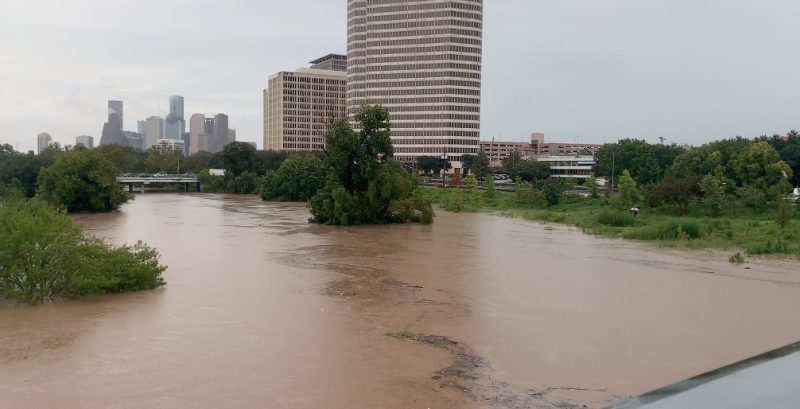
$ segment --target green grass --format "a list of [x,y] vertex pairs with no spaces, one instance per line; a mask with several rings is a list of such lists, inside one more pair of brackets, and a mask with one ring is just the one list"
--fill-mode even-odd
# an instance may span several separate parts
[[417,333],[413,333],[406,331],[402,331],[400,332],[390,332],[386,334],[386,336],[395,338],[404,339],[418,339],[422,338],[426,336],[425,334]]
[[585,233],[608,237],[657,242],[667,246],[683,245],[692,249],[704,249],[709,248],[743,250],[747,255],[770,254],[782,254],[800,257],[800,207],[794,214],[794,218],[782,229],[775,220],[774,210],[756,212],[734,202],[730,205],[725,216],[717,218],[705,217],[700,203],[691,203],[687,217],[679,217],[675,208],[667,206],[653,209],[637,203],[641,210],[635,219],[630,211],[630,204],[621,203],[617,198],[601,198],[593,199],[570,195],[565,196],[557,206],[546,207],[538,203],[519,203],[516,194],[497,192],[495,199],[488,199],[483,192],[455,189],[420,189],[422,194],[445,210],[459,212],[491,212],[506,217],[565,224],[578,227]]

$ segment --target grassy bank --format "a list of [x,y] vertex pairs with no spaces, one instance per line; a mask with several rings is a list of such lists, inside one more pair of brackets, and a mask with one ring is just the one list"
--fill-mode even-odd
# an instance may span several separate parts
[[[774,212],[770,210],[756,212],[732,203],[723,217],[715,218],[700,216],[704,213],[697,203],[691,205],[688,217],[678,217],[675,208],[668,206],[652,209],[642,206],[638,217],[634,218],[630,211],[630,204],[621,202],[618,198],[586,198],[574,195],[565,195],[558,205],[545,207],[532,200],[521,199],[518,194],[496,192],[492,198],[483,191],[473,191],[457,189],[422,189],[421,194],[446,210],[456,212],[493,212],[503,216],[558,223],[576,226],[586,233],[613,238],[652,241],[669,246],[681,245],[693,249],[716,248],[738,252],[743,250],[747,255],[772,254],[783,254],[800,257],[800,209],[795,209],[794,218],[782,229],[775,220]],[[740,261],[743,259],[732,257],[731,261]]]

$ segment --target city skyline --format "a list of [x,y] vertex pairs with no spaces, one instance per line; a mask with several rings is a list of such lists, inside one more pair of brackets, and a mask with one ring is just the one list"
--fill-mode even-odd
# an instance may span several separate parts
[[[671,142],[699,144],[721,138],[788,132],[797,126],[800,103],[793,96],[800,86],[794,79],[796,40],[785,30],[800,11],[800,3],[772,0],[755,3],[740,0],[707,2],[618,0],[600,3],[591,1],[531,2],[508,0],[485,3],[481,119],[482,139],[517,141],[533,132],[543,132],[553,140],[603,143],[623,138],[638,138],[657,143],[659,134]],[[0,59],[0,84],[7,96],[0,107],[11,120],[0,123],[0,143],[20,144],[20,151],[36,150],[36,134],[46,132],[61,144],[70,144],[79,134],[100,137],[97,119],[105,116],[107,100],[125,101],[124,128],[135,130],[135,121],[167,112],[165,98],[178,92],[191,102],[186,114],[224,112],[235,118],[240,140],[262,142],[262,91],[270,74],[303,65],[312,56],[345,52],[347,16],[342,1],[303,0],[278,5],[236,0],[209,16],[202,8],[187,10],[174,0],[157,3],[166,12],[155,18],[153,30],[121,40],[104,35],[107,29],[92,22],[118,18],[121,13],[134,19],[151,18],[142,3],[123,4],[113,13],[96,0],[76,0],[70,8],[60,2],[44,0],[38,3],[13,2],[0,6],[0,12],[18,17],[0,29],[5,37],[34,25],[41,28],[23,40],[9,45]],[[231,22],[225,33],[209,33],[203,26]],[[167,16],[181,13],[191,24],[175,26]],[[49,60],[70,60],[54,74]],[[76,11],[84,8],[98,11],[91,18]],[[157,40],[172,37],[181,46]],[[49,40],[54,37],[66,40],[57,44]],[[212,48],[218,56],[207,58]]]

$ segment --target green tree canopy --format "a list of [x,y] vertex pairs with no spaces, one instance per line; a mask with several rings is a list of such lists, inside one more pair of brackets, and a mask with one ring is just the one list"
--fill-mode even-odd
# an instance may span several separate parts
[[310,200],[325,184],[325,174],[323,168],[323,162],[314,154],[290,154],[277,171],[269,172],[264,176],[261,188],[261,196],[264,200],[287,201],[298,201],[305,202]]
[[58,156],[64,152],[54,147],[44,149],[39,155],[32,152],[24,153],[15,152],[10,145],[3,145],[2,153],[0,153],[0,184],[7,184],[20,183],[23,194],[29,198],[34,196],[39,187],[37,179],[41,169],[52,165]]
[[422,171],[426,174],[439,174],[443,170],[450,170],[452,167],[451,163],[447,160],[440,157],[428,156],[422,156],[418,157],[416,163],[417,169]]
[[685,153],[684,149],[675,145],[652,145],[642,140],[625,139],[613,144],[605,144],[596,154],[598,176],[612,177],[612,172],[617,179],[623,169],[627,169],[636,183],[642,185],[649,183],[655,183],[664,177],[666,171],[680,154]]
[[479,180],[482,180],[490,172],[490,162],[488,156],[483,150],[480,150],[477,155],[466,154],[462,155],[462,164],[464,171],[470,174],[474,173]]
[[550,166],[549,162],[529,161],[521,160],[506,170],[512,179],[516,180],[518,177],[524,181],[531,182],[539,180],[545,180],[550,178]]
[[247,143],[243,142],[232,142],[224,147],[219,157],[220,162],[226,171],[231,173],[234,178],[248,171],[258,173],[260,169],[263,173],[263,165],[259,163],[258,156],[254,147]]
[[412,194],[416,188],[415,179],[403,169],[402,165],[393,160],[393,148],[390,137],[389,111],[383,107],[366,105],[353,117],[359,124],[360,132],[355,132],[346,120],[334,122],[328,132],[324,166],[328,175],[325,186],[312,199],[310,205],[313,221],[317,223],[343,225],[414,221],[431,222],[433,215],[430,202]]
[[41,170],[38,178],[39,190],[41,197],[57,206],[65,208],[69,212],[103,212],[116,210],[129,200],[129,196],[125,193],[122,187],[116,183],[117,169],[112,163],[97,152],[85,149],[66,152],[58,156],[54,164]]

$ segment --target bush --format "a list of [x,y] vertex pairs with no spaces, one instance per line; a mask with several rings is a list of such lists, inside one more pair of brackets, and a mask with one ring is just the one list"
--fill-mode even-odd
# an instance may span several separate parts
[[663,221],[654,225],[651,225],[638,228],[632,228],[626,229],[623,233],[623,237],[627,239],[648,240],[667,240],[690,239],[696,239],[701,237],[702,231],[700,224],[694,220],[680,219],[682,220],[675,220]]
[[4,203],[0,211],[0,296],[16,301],[35,304],[58,297],[76,298],[91,294],[101,294],[109,292],[122,292],[152,289],[165,284],[161,275],[166,268],[158,264],[158,253],[140,242],[134,246],[115,247],[106,245],[100,240],[83,235],[81,227],[74,224],[69,216],[41,201],[15,201]]
[[622,212],[610,210],[605,210],[598,213],[595,218],[595,221],[599,224],[612,227],[625,227],[634,226],[635,220],[632,215],[627,212]]

